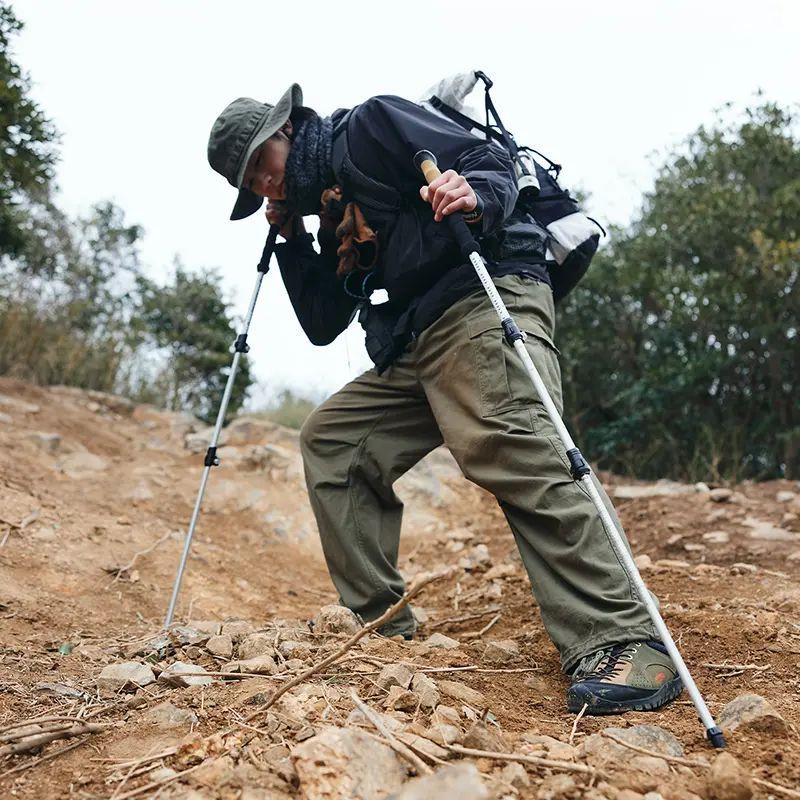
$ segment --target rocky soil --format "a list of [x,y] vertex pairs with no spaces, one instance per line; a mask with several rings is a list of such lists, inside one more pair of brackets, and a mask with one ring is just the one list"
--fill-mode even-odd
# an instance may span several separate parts
[[340,607],[324,567],[305,491],[295,433],[251,416],[238,419],[226,430],[220,468],[213,471],[182,593],[178,623],[167,636],[161,627],[209,435],[196,420],[113,397],[58,387],[45,389],[0,379],[0,796],[23,798],[218,798],[222,799],[535,798],[542,800],[674,800],[800,797],[800,587],[800,486],[790,482],[722,486],[633,483],[602,475],[614,495],[645,579],[661,600],[663,614],[730,743],[724,756],[709,749],[687,696],[660,712],[598,719],[567,714],[556,653],[545,634],[510,534],[492,498],[464,481],[446,451],[437,451],[401,480],[398,490],[407,503],[401,564],[411,586],[432,578],[412,601],[422,623],[419,640],[404,643],[364,631],[361,621]]

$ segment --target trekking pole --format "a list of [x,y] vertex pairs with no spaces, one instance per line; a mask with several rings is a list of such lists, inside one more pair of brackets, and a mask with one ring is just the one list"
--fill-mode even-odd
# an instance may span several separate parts
[[238,334],[233,346],[235,351],[229,374],[218,413],[210,444],[204,457],[204,468],[198,493],[186,536],[182,553],[174,583],[172,594],[164,622],[164,630],[168,629],[172,623],[175,610],[196,524],[198,519],[211,468],[218,465],[220,460],[216,453],[218,441],[225,418],[241,356],[249,351],[247,340],[248,332],[263,278],[267,272],[280,227],[274,223],[270,228],[257,270],[258,274],[244,323],[242,332]]
[[[702,696],[660,614],[657,606],[646,586],[620,532],[605,505],[592,479],[590,468],[572,439],[524,344],[525,337],[508,312],[484,264],[479,247],[462,216],[458,214],[449,214],[445,219],[463,255],[473,266],[500,320],[506,341],[516,350],[565,448],[570,463],[573,480],[582,484],[589,494],[607,532],[613,547],[644,605],[686,688],[705,728],[707,737],[714,747],[722,749],[726,745],[722,731],[716,724]],[[428,184],[440,175],[435,155],[422,149],[414,157],[414,164],[423,173]]]

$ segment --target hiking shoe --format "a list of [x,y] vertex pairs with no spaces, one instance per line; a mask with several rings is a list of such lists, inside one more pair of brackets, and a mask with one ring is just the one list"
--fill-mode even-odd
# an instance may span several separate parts
[[573,682],[567,692],[567,705],[570,712],[579,713],[586,703],[588,715],[616,714],[631,710],[644,711],[657,709],[676,698],[682,691],[682,682],[662,643],[655,641],[647,641],[612,645],[582,659],[572,676]]

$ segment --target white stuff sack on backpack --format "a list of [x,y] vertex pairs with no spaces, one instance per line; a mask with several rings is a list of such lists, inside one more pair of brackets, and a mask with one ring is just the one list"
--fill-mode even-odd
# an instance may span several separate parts
[[[548,254],[560,269],[550,268],[554,294],[558,300],[569,292],[585,273],[599,243],[601,227],[582,212],[576,200],[560,187],[557,178],[561,167],[543,156],[549,165],[549,169],[535,159],[531,148],[518,146],[514,141],[510,148],[504,141],[504,133],[511,138],[501,123],[490,128],[476,120],[478,112],[465,102],[480,80],[477,70],[455,74],[443,79],[429,88],[417,103],[424,108],[459,125],[473,135],[483,140],[489,139],[506,147],[514,159],[521,186],[534,187],[535,199],[526,201],[526,209],[549,233]],[[532,176],[535,180],[525,180],[526,175]]]

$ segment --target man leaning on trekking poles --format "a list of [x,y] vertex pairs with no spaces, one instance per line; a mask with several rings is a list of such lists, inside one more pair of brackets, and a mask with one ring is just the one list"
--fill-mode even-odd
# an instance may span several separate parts
[[[267,197],[266,218],[285,238],[275,249],[283,280],[301,326],[314,345],[329,344],[358,316],[374,367],[342,388],[314,411],[302,427],[301,444],[308,490],[329,571],[342,603],[367,621],[377,618],[405,592],[397,564],[403,505],[393,490],[394,481],[444,442],[467,478],[495,495],[516,541],[544,622],[572,684],[566,692],[569,710],[597,714],[656,709],[679,696],[681,682],[585,488],[573,479],[562,442],[509,343],[473,269],[463,258],[442,219],[461,213],[480,244],[490,275],[515,322],[527,335],[525,346],[560,413],[562,406],[552,284],[547,265],[548,231],[518,205],[518,178],[509,153],[495,143],[477,138],[452,121],[398,96],[378,96],[325,118],[304,105],[300,86],[293,84],[274,106],[243,97],[231,102],[214,122],[208,145],[209,163],[239,191],[231,219],[242,219],[258,211]],[[443,173],[424,188],[412,156],[423,148],[435,153]],[[380,632],[412,638],[417,627],[412,609],[406,608]],[[302,219],[311,214],[319,216],[318,253]],[[388,302],[370,305],[373,290],[386,289]],[[595,482],[614,521],[619,522],[603,489]]]

